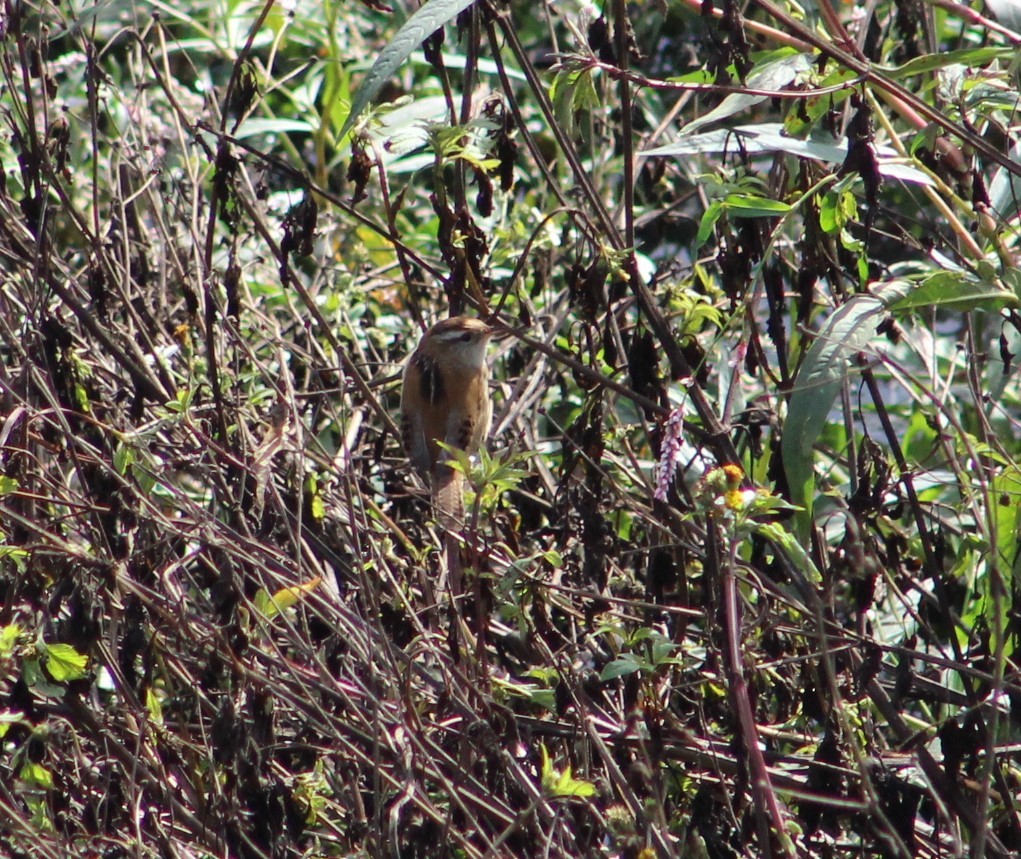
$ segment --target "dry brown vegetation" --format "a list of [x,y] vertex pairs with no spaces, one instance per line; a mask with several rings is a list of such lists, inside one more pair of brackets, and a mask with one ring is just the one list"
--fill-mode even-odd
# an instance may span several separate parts
[[[1018,37],[1009,27],[955,4],[878,3],[853,19],[824,0],[807,21],[771,4],[736,5],[479,3],[457,17],[435,1],[422,54],[396,56],[371,105],[350,117],[352,97],[409,12],[349,3],[300,8],[238,3],[67,6],[5,0],[0,17],[0,736],[0,854],[13,857],[586,856],[1009,856],[1021,850],[1018,671],[1021,389],[1018,383]],[[475,465],[459,582],[446,575],[425,492],[406,466],[393,424],[400,362],[427,323],[451,311],[485,315],[514,332],[492,351],[497,409],[491,452]]]

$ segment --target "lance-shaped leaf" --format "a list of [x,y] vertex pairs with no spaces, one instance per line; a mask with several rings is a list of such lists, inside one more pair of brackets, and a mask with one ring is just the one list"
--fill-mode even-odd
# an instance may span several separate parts
[[380,53],[355,96],[351,109],[340,134],[341,139],[348,133],[363,111],[397,70],[424,41],[428,36],[443,26],[471,5],[475,0],[430,0],[415,12],[396,33],[391,41]]
[[789,403],[781,447],[783,460],[793,503],[803,508],[798,517],[800,535],[806,538],[811,521],[814,486],[814,463],[813,446],[820,433],[845,377],[850,357],[865,349],[874,337],[876,326],[885,307],[881,300],[871,295],[857,295],[832,314],[810,348],[796,380]]

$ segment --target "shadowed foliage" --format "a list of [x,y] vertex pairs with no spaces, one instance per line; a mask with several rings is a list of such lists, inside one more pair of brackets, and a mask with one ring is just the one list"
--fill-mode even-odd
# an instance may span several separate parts
[[[314,857],[995,856],[1021,852],[1018,676],[1021,417],[1019,294],[1019,37],[1010,21],[948,2],[796,7],[763,2],[548,3],[228,3],[56,4],[3,0],[0,32],[0,854],[15,857]],[[495,412],[488,453],[455,459],[470,485],[461,535],[445,535],[401,449],[396,420],[401,363],[428,324],[453,313],[480,316],[503,332],[491,350]]]

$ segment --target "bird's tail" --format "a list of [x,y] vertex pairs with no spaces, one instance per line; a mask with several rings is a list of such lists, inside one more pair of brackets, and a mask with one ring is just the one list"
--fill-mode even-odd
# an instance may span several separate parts
[[464,475],[447,464],[441,462],[437,464],[433,481],[433,502],[438,522],[444,528],[448,530],[459,530],[464,524]]

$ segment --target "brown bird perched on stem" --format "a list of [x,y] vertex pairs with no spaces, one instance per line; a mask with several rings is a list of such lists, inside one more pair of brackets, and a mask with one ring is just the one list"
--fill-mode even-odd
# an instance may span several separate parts
[[447,528],[460,528],[464,519],[463,476],[448,465],[450,455],[439,446],[438,441],[471,454],[477,451],[489,432],[492,416],[492,404],[488,389],[489,371],[485,351],[495,330],[478,319],[460,316],[440,321],[427,331],[408,360],[403,375],[401,402],[401,427],[405,450],[414,467],[431,483],[433,501],[440,524]]

